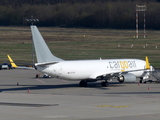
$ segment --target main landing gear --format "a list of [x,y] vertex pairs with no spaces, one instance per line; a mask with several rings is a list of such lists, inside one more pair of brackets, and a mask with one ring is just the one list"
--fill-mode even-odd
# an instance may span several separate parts
[[143,77],[140,77],[139,83],[142,83],[143,81]]
[[87,87],[87,81],[85,80],[81,80],[79,84],[80,87]]
[[[80,87],[87,87],[87,81],[85,80],[81,80],[79,84]],[[109,84],[107,80],[103,80],[101,83],[102,88],[103,87],[107,87]]]
[[101,82],[101,86],[103,87],[107,87],[109,84],[107,80],[105,80]]

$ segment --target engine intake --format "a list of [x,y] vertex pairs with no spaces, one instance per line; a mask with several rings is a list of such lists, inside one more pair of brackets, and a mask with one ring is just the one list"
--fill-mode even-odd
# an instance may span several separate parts
[[128,74],[121,74],[117,79],[120,83],[127,82],[135,82],[136,80],[136,76],[135,75],[131,73],[126,73]]

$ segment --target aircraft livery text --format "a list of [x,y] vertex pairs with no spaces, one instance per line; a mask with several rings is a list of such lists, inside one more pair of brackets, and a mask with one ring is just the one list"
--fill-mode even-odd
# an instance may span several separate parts
[[124,69],[132,68],[136,68],[136,62],[134,61],[109,61],[110,68],[115,69],[113,68],[120,69],[121,69],[122,72],[126,70]]

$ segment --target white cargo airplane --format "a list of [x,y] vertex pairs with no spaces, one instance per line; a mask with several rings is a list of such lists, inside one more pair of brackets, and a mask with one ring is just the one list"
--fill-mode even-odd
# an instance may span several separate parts
[[101,84],[104,87],[108,85],[108,80],[112,79],[113,77],[117,79],[120,83],[125,82],[132,82],[136,81],[136,78],[143,78],[147,76],[148,76],[147,71],[151,70],[150,69],[149,61],[147,56],[145,61],[138,59],[112,59],[84,60],[72,60],[66,61],[57,57],[52,54],[44,40],[36,26],[32,25],[31,27],[32,37],[35,48],[37,60],[38,63],[35,64],[35,68],[39,71],[43,73],[46,73],[51,76],[56,78],[68,80],[73,80],[80,81],[79,86],[83,87],[87,86],[87,82],[91,82],[102,81]]

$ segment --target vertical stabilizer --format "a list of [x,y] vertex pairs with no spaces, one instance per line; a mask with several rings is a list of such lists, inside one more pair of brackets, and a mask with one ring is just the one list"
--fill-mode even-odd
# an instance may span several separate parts
[[63,60],[57,57],[52,54],[44,40],[36,26],[32,25],[31,27],[32,37],[35,49],[37,60],[38,63],[51,62],[56,62],[61,61]]
[[10,55],[7,55],[8,58],[13,68],[14,66],[14,68],[18,67],[11,58]]

